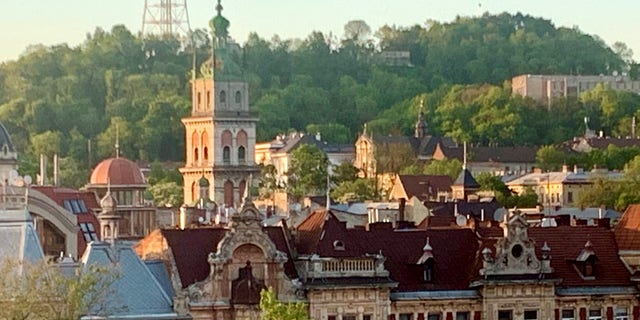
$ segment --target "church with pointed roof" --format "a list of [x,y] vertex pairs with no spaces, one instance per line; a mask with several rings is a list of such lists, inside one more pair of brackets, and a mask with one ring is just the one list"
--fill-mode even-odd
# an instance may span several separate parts
[[213,38],[212,57],[202,64],[198,75],[194,72],[192,82],[192,109],[190,115],[182,119],[186,133],[186,164],[180,169],[183,179],[184,202],[188,204],[195,204],[199,199],[199,179],[203,177],[210,181],[209,197],[219,208],[228,207],[238,207],[249,175],[260,173],[254,159],[257,116],[250,112],[249,103],[249,87],[243,71],[236,60],[240,48],[229,36],[228,30],[230,23],[222,14],[222,6],[219,0],[216,7],[217,14],[210,22]]

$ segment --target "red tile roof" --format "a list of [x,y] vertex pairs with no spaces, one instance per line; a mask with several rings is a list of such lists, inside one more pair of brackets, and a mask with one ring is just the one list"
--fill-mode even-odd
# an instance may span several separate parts
[[[540,249],[546,241],[551,250],[551,265],[557,277],[562,279],[560,286],[628,286],[632,285],[629,272],[623,264],[618,255],[618,247],[616,243],[614,233],[608,228],[593,226],[560,226],[546,228],[540,227],[528,228],[529,236],[536,241],[536,254],[540,256]],[[573,262],[584,248],[586,241],[590,241],[597,258],[595,270],[595,280],[584,280],[575,268]]]
[[637,205],[631,205],[627,208],[614,230],[619,250],[640,250],[640,205],[636,204]]
[[450,176],[444,175],[399,175],[399,183],[401,183],[408,197],[416,197],[422,201],[424,201],[428,199],[430,195],[435,195],[439,192],[450,192],[453,181]]
[[[399,283],[396,291],[437,290],[457,290],[468,289],[471,281],[478,278],[482,262],[480,254],[483,248],[488,247],[495,251],[494,243],[504,234],[495,222],[490,225],[478,225],[477,229],[456,227],[448,228],[401,230],[393,230],[389,224],[372,224],[368,231],[363,229],[349,229],[330,212],[323,211],[314,213],[303,223],[304,231],[299,233],[300,254],[317,254],[323,257],[360,257],[370,254],[382,253],[386,258],[385,267],[390,273],[390,278]],[[546,242],[551,249],[551,265],[554,269],[555,276],[562,279],[560,286],[631,286],[630,275],[618,257],[614,234],[607,228],[591,226],[561,226],[551,228],[529,227],[529,236],[536,241],[537,256],[541,256],[540,249]],[[591,242],[597,258],[596,265],[596,277],[592,280],[584,280],[574,266],[574,261],[579,255],[587,241]],[[427,237],[432,248],[435,260],[434,281],[430,283],[422,282],[422,270],[415,263],[422,254]],[[345,250],[337,250],[334,246],[337,241],[341,242]]]

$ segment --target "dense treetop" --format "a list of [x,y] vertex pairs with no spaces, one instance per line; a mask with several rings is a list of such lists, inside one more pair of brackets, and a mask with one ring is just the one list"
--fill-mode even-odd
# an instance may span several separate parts
[[[365,122],[378,134],[411,134],[422,100],[429,132],[480,144],[552,144],[581,133],[582,116],[589,115],[593,122],[614,134],[622,134],[640,104],[638,96],[599,88],[579,101],[556,101],[550,112],[531,100],[511,96],[508,80],[519,74],[608,74],[615,70],[635,72],[637,64],[629,60],[623,43],[610,48],[599,37],[585,34],[576,28],[557,28],[550,21],[521,14],[503,14],[459,18],[447,23],[434,21],[408,27],[384,26],[373,33],[363,20],[348,22],[341,40],[315,31],[304,40],[264,39],[252,33],[236,58],[250,84],[251,107],[259,113],[258,140],[263,141],[290,130],[317,131],[333,142],[352,143]],[[193,51],[199,66],[211,54],[208,31],[195,30],[193,43],[182,44],[175,39],[141,39],[122,26],[115,26],[109,31],[97,29],[79,46],[72,48],[64,44],[49,47],[32,46],[17,60],[0,64],[0,118],[11,134],[21,156],[21,174],[34,174],[37,154],[59,154],[66,167],[61,174],[64,185],[77,186],[86,182],[91,165],[113,154],[117,134],[122,155],[133,160],[162,161],[184,161],[184,130],[180,121],[190,110],[190,84]],[[383,51],[409,51],[409,65],[388,65],[380,58]]]

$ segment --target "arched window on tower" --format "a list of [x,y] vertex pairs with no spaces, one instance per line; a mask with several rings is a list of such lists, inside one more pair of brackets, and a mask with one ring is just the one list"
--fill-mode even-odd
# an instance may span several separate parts
[[192,152],[193,160],[192,158],[193,163],[197,162],[198,160],[198,155],[197,155],[200,144],[199,136],[198,132],[194,130],[192,134],[191,143]]
[[245,162],[245,148],[244,146],[240,146],[238,149],[238,162],[243,163]]
[[206,93],[206,105],[204,107],[205,110],[210,108],[211,102],[211,93],[212,92],[208,91]]
[[235,102],[236,104],[240,104],[241,102],[241,93],[240,91],[236,91],[235,96]]
[[191,198],[190,202],[192,202],[193,203],[196,199],[196,183],[194,180],[191,185]]
[[222,91],[220,91],[219,99],[220,103],[226,103],[226,93],[223,89]]
[[209,143],[208,133],[205,131],[204,131],[201,136],[202,144],[202,155],[203,159],[205,162],[209,160],[208,149],[208,141]]
[[199,149],[196,147],[194,150],[194,161],[197,163],[199,160]]
[[231,155],[232,137],[232,133],[228,130],[226,130],[222,132],[221,137],[221,145],[224,147],[222,148],[223,154],[223,162],[228,165],[231,161]]
[[229,164],[230,162],[230,148],[229,146],[225,146],[223,149],[223,161],[225,164]]

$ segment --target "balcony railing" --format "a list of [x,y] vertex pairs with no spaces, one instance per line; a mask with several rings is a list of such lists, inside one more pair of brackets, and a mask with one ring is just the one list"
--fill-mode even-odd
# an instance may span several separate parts
[[385,277],[389,275],[388,271],[384,267],[385,256],[377,254],[363,257],[335,258],[326,258],[315,255],[307,257],[301,257],[298,262],[299,267],[303,267],[303,271],[307,278],[365,277]]

